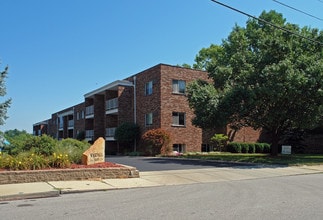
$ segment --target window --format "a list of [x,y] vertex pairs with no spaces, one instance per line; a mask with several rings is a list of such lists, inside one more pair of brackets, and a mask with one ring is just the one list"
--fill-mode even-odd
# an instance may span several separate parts
[[77,116],[77,120],[81,119],[80,118],[80,113],[78,111],[76,115]]
[[153,81],[149,81],[149,82],[145,84],[145,95],[151,95],[153,92]]
[[173,80],[172,83],[173,93],[181,94],[185,94],[186,86],[186,82],[183,80]]
[[172,115],[172,125],[175,126],[185,126],[185,113],[177,112],[173,112]]
[[149,113],[145,115],[145,125],[148,126],[153,124],[153,113]]
[[186,149],[186,145],[184,144],[173,144],[173,151],[175,151],[179,153],[185,153]]

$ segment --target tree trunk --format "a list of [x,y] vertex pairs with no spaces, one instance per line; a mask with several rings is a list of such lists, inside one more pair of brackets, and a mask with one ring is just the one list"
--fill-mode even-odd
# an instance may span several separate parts
[[273,156],[277,156],[278,154],[278,148],[279,136],[275,131],[272,136],[271,152],[272,157]]

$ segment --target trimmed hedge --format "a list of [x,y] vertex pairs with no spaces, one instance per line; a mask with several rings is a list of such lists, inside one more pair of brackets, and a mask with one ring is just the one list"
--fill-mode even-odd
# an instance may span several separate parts
[[233,142],[229,142],[227,146],[227,151],[233,153],[270,153],[270,144],[266,143],[249,143]]

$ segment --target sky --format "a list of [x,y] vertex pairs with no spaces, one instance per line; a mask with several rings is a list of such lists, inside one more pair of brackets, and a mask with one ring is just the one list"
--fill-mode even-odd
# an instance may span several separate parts
[[[32,133],[33,124],[50,118],[52,114],[84,101],[84,94],[114,81],[123,79],[160,63],[175,65],[187,63],[192,64],[197,53],[203,48],[208,47],[212,44],[219,44],[228,36],[235,24],[244,27],[248,17],[208,0],[76,0],[0,0],[0,71],[9,66],[9,73],[5,83],[7,90],[6,96],[0,98],[0,103],[11,97],[12,103],[8,110],[6,124],[0,127],[0,131],[16,129]],[[220,0],[220,2],[257,17],[263,11],[275,10],[283,14],[288,22],[313,28],[323,29],[323,0],[282,0],[278,1],[319,18],[312,17],[271,0],[264,0],[260,1],[250,0],[238,1]]]

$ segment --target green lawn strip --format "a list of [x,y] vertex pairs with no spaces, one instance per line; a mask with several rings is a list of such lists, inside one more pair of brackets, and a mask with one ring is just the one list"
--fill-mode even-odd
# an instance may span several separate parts
[[181,157],[186,158],[209,160],[214,160],[234,162],[246,162],[251,163],[270,164],[291,165],[289,166],[302,165],[316,165],[323,164],[323,154],[301,154],[283,155],[279,155],[275,157],[270,156],[270,154],[243,154],[221,153],[214,153],[202,154],[198,153],[194,154],[190,153],[191,154],[186,154]]

